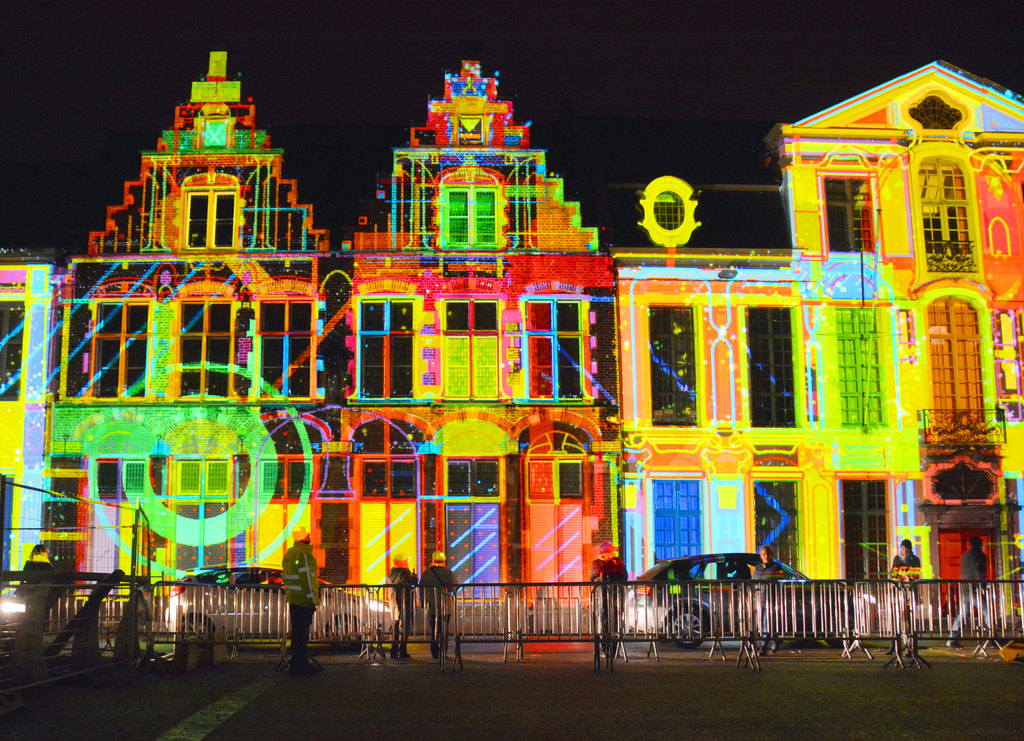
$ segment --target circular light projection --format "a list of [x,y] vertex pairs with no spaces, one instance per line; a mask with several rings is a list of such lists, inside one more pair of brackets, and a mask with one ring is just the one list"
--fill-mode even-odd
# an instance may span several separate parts
[[651,241],[655,244],[671,248],[688,242],[692,233],[701,224],[693,219],[697,203],[693,195],[693,188],[683,180],[672,176],[662,176],[651,182],[645,190],[640,202],[644,212],[644,219],[638,224],[646,230]]

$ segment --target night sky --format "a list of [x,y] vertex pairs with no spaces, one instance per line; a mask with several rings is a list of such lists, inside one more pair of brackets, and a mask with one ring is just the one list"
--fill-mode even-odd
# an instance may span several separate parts
[[[533,145],[547,149],[552,143],[537,140],[542,124],[572,116],[749,121],[770,124],[797,120],[939,58],[1019,92],[1024,92],[1024,11],[1020,2],[841,2],[679,1],[675,2],[372,2],[136,2],[5,2],[0,9],[3,113],[0,117],[0,164],[25,173],[27,164],[100,163],[106,201],[120,193],[122,180],[138,174],[136,149],[154,146],[161,129],[171,125],[174,105],[188,100],[191,82],[206,72],[209,50],[227,49],[229,77],[241,73],[243,94],[258,103],[257,121],[287,153],[300,148],[284,134],[297,129],[365,124],[394,128],[394,146],[405,145],[408,126],[424,121],[427,99],[440,96],[444,71],[458,71],[461,58],[480,59],[485,75],[500,70],[500,96],[515,100],[517,120],[536,122]],[[309,146],[288,162],[289,173],[302,179],[302,157],[317,158]],[[3,221],[23,219],[4,198]],[[125,155],[118,147],[129,147],[135,165],[112,161]],[[388,167],[389,151],[380,150],[380,170]],[[80,228],[99,228],[102,212]]]

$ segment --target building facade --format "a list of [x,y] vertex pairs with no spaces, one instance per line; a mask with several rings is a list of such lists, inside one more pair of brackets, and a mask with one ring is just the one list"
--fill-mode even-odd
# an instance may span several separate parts
[[874,578],[883,576],[900,539],[915,541],[927,575],[957,579],[960,555],[972,535],[987,541],[993,576],[1019,574],[1018,490],[1024,441],[1020,422],[1024,108],[1019,96],[939,61],[793,124],[777,126],[766,139],[782,173],[780,194],[792,241],[786,250],[751,242],[745,254],[687,248],[685,216],[700,215],[684,185],[665,184],[647,195],[660,249],[621,250],[617,256],[622,344],[624,467],[627,483],[626,539],[634,570],[683,552],[750,550],[768,542],[781,557],[816,578]]
[[[399,552],[420,569],[439,548],[463,582],[584,581],[601,542],[619,542],[634,575],[663,558],[774,545],[780,557],[813,577],[880,578],[901,538],[914,540],[929,576],[954,577],[965,540],[977,535],[988,543],[994,577],[1019,574],[1018,497],[1024,464],[1024,295],[1021,287],[1024,220],[1024,102],[999,86],[938,61],[767,135],[779,184],[693,187],[676,177],[658,177],[638,196],[642,233],[601,243],[530,136],[478,63],[466,60],[393,156],[356,226],[332,242],[291,179],[219,51],[125,189],[124,196],[65,269],[22,261],[0,267],[0,402],[8,405],[7,446],[0,472],[54,494],[26,490],[4,498],[5,555],[12,565],[38,539],[63,561],[90,572],[129,566],[131,518],[141,509],[157,536],[145,558],[155,574],[168,577],[223,563],[278,565],[293,527],[307,526],[325,579],[379,584]],[[745,228],[741,242],[724,239],[722,225]]]

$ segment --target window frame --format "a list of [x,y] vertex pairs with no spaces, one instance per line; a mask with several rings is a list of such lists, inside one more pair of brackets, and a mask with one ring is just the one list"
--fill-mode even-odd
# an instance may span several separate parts
[[917,174],[920,214],[918,222],[924,247],[924,258],[926,269],[931,273],[975,273],[980,267],[973,237],[975,225],[972,208],[969,180],[960,164],[948,158],[932,157],[922,161],[917,170]]
[[[752,307],[747,308],[746,321],[750,426],[761,428],[795,428],[797,412],[796,356],[793,343],[793,313],[790,307]],[[752,325],[763,323],[760,319],[755,320],[755,313],[763,313],[769,331],[762,335],[755,335],[752,331]],[[763,364],[755,362],[754,353],[759,350],[767,352],[768,370],[758,370]],[[786,332],[776,332],[774,328],[782,326],[778,319],[784,313],[788,320]],[[767,406],[767,417],[763,416],[762,406]]]
[[[458,456],[444,459],[444,490],[446,499],[458,501],[480,499],[486,501],[495,501],[500,497],[502,489],[502,473],[501,458],[491,456],[477,457]],[[466,494],[452,494],[452,468],[459,465],[467,465],[466,473],[468,477]],[[479,476],[478,472],[481,464],[493,464],[495,468],[494,489],[491,493],[477,486]]]
[[[460,299],[444,300],[443,365],[444,399],[495,399],[499,397],[501,385],[499,353],[500,347],[500,302],[496,300],[474,299]],[[467,328],[451,328],[451,309],[460,304],[467,304]],[[479,307],[485,305],[494,307],[494,326],[478,328]],[[456,347],[463,343],[468,351],[462,353],[466,362],[455,366]],[[465,393],[457,385],[458,379],[454,377],[460,369],[465,375]]]
[[884,385],[881,361],[881,345],[879,338],[877,313],[871,308],[836,308],[836,372],[839,401],[840,426],[846,428],[876,428],[886,426]]
[[[185,212],[183,223],[183,245],[187,250],[198,251],[225,251],[237,248],[240,204],[238,188],[211,187],[209,188],[189,188],[184,191]],[[200,218],[195,214],[196,206],[193,201],[198,198],[206,198],[206,217]],[[230,224],[220,211],[220,204],[225,203],[230,196]],[[220,230],[226,227],[230,227],[230,240],[224,243],[217,243],[222,234]],[[194,244],[193,240],[201,232],[205,233],[203,244]]]
[[[129,398],[144,398],[148,396],[149,344],[149,332],[151,321],[149,302],[133,301],[99,301],[95,304],[92,337],[92,374],[90,380],[92,398],[108,399]],[[129,349],[140,345],[143,358],[140,372],[133,378],[128,375],[132,368],[138,372],[137,359],[131,360]],[[109,326],[110,317],[103,317],[104,307],[111,307],[117,314],[119,321],[117,328]],[[105,361],[106,355],[105,347],[116,347],[116,370],[112,364],[114,360]],[[132,314],[137,317],[144,313],[145,317],[140,329],[133,329]],[[131,379],[131,387],[139,387],[140,393],[127,393]],[[108,382],[116,383],[116,392],[108,388]]]
[[[875,252],[874,238],[875,232],[874,226],[873,197],[871,190],[871,179],[867,176],[836,176],[824,176],[822,186],[825,209],[825,234],[829,252],[848,253]],[[830,186],[840,184],[844,187],[842,193],[830,192]],[[856,182],[860,187],[853,187]]]
[[[359,352],[357,398],[361,400],[378,399],[401,400],[415,400],[416,384],[415,380],[417,339],[416,302],[408,298],[374,296],[361,300],[358,305],[358,344]],[[368,376],[368,353],[372,340],[380,340],[380,395],[374,395],[367,392],[375,390],[367,386]],[[401,382],[399,370],[407,366],[397,363],[397,350],[395,345],[409,344],[408,388],[395,386]],[[369,306],[383,305],[383,329],[367,329],[367,312]],[[409,310],[409,325],[394,329],[395,306],[407,306]]]
[[[485,250],[492,251],[500,249],[502,242],[503,225],[500,218],[504,205],[500,196],[500,188],[496,182],[455,182],[443,184],[441,188],[441,243],[444,250]],[[465,219],[465,239],[455,239],[452,222],[454,218]],[[452,213],[455,194],[465,194],[465,215]],[[483,205],[478,194],[489,194],[492,200],[488,207]],[[483,240],[479,236],[482,231],[485,236]],[[489,230],[490,234],[489,242],[486,237]],[[489,210],[489,214],[483,212]]]
[[22,365],[24,361],[24,339],[27,313],[24,303],[10,301],[0,302],[0,401],[15,401],[22,397]]
[[[316,323],[316,302],[312,300],[296,300],[283,299],[261,301],[259,305],[257,334],[260,340],[260,359],[258,395],[262,397],[307,399],[312,397],[315,377],[315,367],[313,361],[316,356],[316,345],[317,333],[313,330]],[[267,348],[270,342],[280,339],[281,374],[276,380],[268,381]],[[282,331],[265,329],[266,310],[277,305],[284,305],[284,321]],[[306,306],[310,310],[308,327],[292,328],[292,317],[296,306]],[[306,359],[300,364],[294,361],[296,355],[301,356],[303,350],[293,350],[292,345],[297,343],[300,348],[304,340],[306,344]],[[297,382],[298,388],[292,389],[293,381]],[[307,376],[302,384],[302,372]]]
[[[179,396],[183,398],[212,398],[223,399],[232,397],[235,369],[234,357],[235,349],[235,306],[229,299],[205,298],[185,299],[179,303]],[[223,371],[213,371],[210,367],[210,343],[214,340],[227,341],[227,356]],[[201,331],[188,331],[192,325],[186,326],[185,321],[186,306],[202,304],[203,327]],[[210,308],[215,306],[228,308],[227,331],[213,331],[209,329],[211,314]],[[185,368],[186,343],[201,341],[199,369]],[[212,376],[215,372],[224,374],[225,394],[218,394],[210,390]],[[186,392],[186,374],[193,374],[199,372],[199,390]]]
[[[524,340],[528,371],[525,375],[525,397],[532,399],[545,399],[554,402],[582,402],[588,398],[586,391],[586,358],[588,343],[583,340],[590,335],[585,331],[586,303],[580,299],[566,299],[551,297],[525,300],[524,305]],[[576,328],[563,330],[559,328],[559,306],[576,306]],[[549,306],[547,328],[533,326],[532,306]],[[563,358],[563,346],[568,347],[574,340],[578,349],[579,358],[575,362],[571,357]],[[535,352],[535,348],[542,348],[546,342],[548,349],[548,363],[543,362],[543,352]],[[575,374],[568,368],[571,361],[578,368]],[[546,368],[549,380],[546,384],[543,375]],[[570,379],[575,378],[575,385]]]
[[[698,425],[698,381],[696,351],[697,342],[693,308],[677,306],[651,306],[648,310],[648,320],[650,359],[650,392],[652,425],[659,426],[694,427]],[[686,328],[678,333],[674,332],[662,333],[656,338],[656,322],[669,321],[675,328],[677,319],[685,319]],[[668,353],[656,354],[656,342],[669,344]],[[678,388],[680,382],[689,383],[691,390],[688,394]],[[685,405],[679,405],[680,398],[688,402],[690,412],[686,411]],[[664,404],[666,396],[672,396],[672,403],[669,407]],[[673,382],[669,391],[663,390],[671,384],[664,376],[672,376]],[[683,360],[688,352],[691,361],[683,366]],[[675,381],[680,374],[678,368],[683,368],[685,376]],[[676,368],[675,374],[670,374],[668,369]],[[667,408],[671,413],[665,414]]]

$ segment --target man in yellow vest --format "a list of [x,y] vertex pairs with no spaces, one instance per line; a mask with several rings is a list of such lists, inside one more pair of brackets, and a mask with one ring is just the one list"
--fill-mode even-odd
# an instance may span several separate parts
[[288,673],[293,676],[306,676],[314,674],[322,670],[322,666],[309,661],[307,649],[310,628],[315,611],[319,601],[319,591],[317,573],[317,565],[311,545],[311,534],[301,525],[293,530],[292,536],[295,544],[286,552],[283,561],[283,577],[289,609],[290,625],[291,661]]

